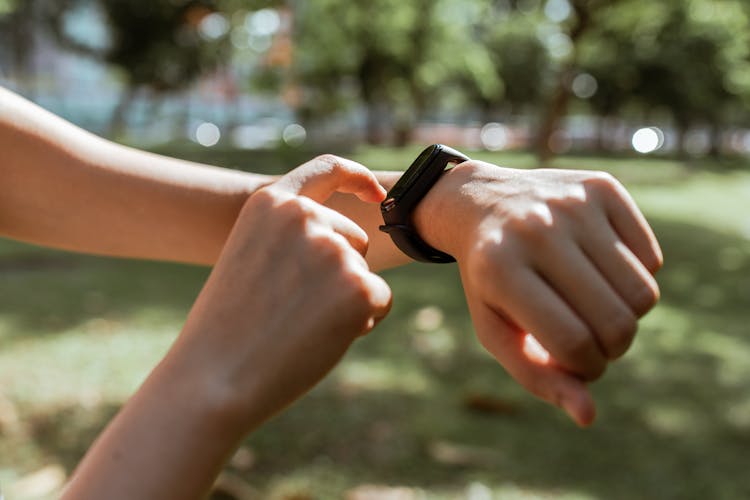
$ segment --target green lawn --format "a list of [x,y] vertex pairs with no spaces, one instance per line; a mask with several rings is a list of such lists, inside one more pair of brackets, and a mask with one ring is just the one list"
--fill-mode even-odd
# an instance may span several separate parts
[[[562,158],[554,166],[604,169],[615,173],[632,192],[652,223],[663,246],[666,263],[658,277],[664,300],[644,321],[634,348],[593,387],[601,414],[592,429],[578,430],[562,415],[526,394],[483,352],[474,338],[455,266],[414,265],[384,273],[396,296],[393,311],[375,332],[358,342],[342,363],[313,393],[250,438],[227,470],[229,482],[240,480],[258,499],[339,499],[353,488],[365,484],[406,488],[399,499],[514,499],[547,498],[619,500],[642,499],[750,499],[750,478],[747,473],[750,448],[750,241],[750,165],[687,164],[661,159]],[[175,265],[84,257],[0,241],[0,488],[21,498],[46,498],[62,472],[69,474],[97,433],[167,349],[206,276],[206,269]],[[182,153],[196,160],[279,173],[300,161],[293,153],[277,156],[198,150]],[[349,155],[373,168],[405,168],[419,148],[404,150],[364,149]],[[475,156],[497,163],[526,168],[535,165],[531,155],[484,153]]]

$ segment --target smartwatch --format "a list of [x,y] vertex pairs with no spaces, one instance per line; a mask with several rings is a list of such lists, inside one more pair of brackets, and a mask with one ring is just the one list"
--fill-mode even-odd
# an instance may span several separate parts
[[456,262],[453,257],[427,244],[418,234],[412,222],[412,213],[417,205],[439,179],[450,164],[456,164],[469,160],[467,156],[449,147],[439,144],[435,144],[425,149],[417,158],[388,193],[386,198],[381,204],[381,211],[384,221],[384,225],[380,226],[380,230],[389,234],[395,244],[400,250],[413,259],[422,262],[445,263]]

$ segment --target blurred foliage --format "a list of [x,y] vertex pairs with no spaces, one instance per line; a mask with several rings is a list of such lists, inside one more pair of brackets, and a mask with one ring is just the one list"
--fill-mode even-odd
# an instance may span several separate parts
[[[228,60],[231,53],[226,33],[218,32],[207,36],[202,28],[211,15],[217,12],[219,7],[216,0],[151,0],[145,3],[138,0],[63,0],[45,3],[45,17],[49,20],[53,32],[62,46],[93,57],[118,69],[124,77],[125,89],[122,98],[111,119],[110,134],[118,134],[123,125],[125,114],[137,92],[144,90],[156,93],[175,91],[187,88],[200,77]],[[102,14],[109,28],[109,36],[106,42],[97,46],[82,41],[67,29],[68,16],[72,10],[92,7]]]
[[[123,70],[129,86],[145,86],[157,91],[175,90],[183,88],[227,58],[229,54],[225,36],[218,36],[213,39],[202,35],[200,31],[201,23],[218,8],[216,0],[151,0],[146,3],[136,0],[62,0],[49,7],[48,14],[52,19],[54,30],[63,45],[94,56]],[[109,43],[102,47],[93,47],[79,41],[65,30],[65,16],[70,10],[93,3],[102,11],[110,29]]]
[[504,0],[446,0],[407,3],[381,0],[364,4],[335,0],[315,2],[290,2],[295,15],[295,55],[289,72],[305,92],[299,110],[303,118],[327,117],[350,105],[362,104],[368,112],[368,138],[373,142],[383,141],[382,129],[395,128],[397,142],[408,134],[408,127],[422,119],[447,111],[459,119],[477,115],[486,120],[517,114],[541,113],[539,148],[546,148],[550,137],[560,126],[572,95],[571,82],[582,72],[595,78],[595,93],[582,97],[583,107],[602,117],[624,112],[637,118],[671,120],[682,136],[690,127],[707,126],[715,129],[714,148],[718,150],[718,133],[726,126],[746,124],[750,89],[750,29],[747,4],[738,0],[703,0],[652,2],[642,0],[515,2]]
[[[13,62],[21,70],[34,46],[29,25],[42,17],[52,18],[54,30],[65,45],[95,56],[121,70],[131,91],[140,88],[161,92],[181,90],[216,68],[244,68],[234,73],[248,88],[280,94],[306,124],[351,121],[352,111],[362,111],[366,138],[372,143],[408,143],[416,125],[425,121],[535,123],[536,147],[543,157],[551,153],[551,138],[563,128],[568,112],[659,123],[676,130],[681,140],[690,129],[711,130],[713,153],[721,153],[722,132],[748,126],[750,97],[750,3],[743,0],[615,0],[434,0],[353,2],[340,0],[155,0],[145,3],[134,0],[1,0],[0,25],[6,33]],[[103,47],[87,46],[65,31],[65,17],[81,6],[95,7],[109,26],[109,42]],[[274,9],[288,25],[252,40],[248,20],[265,9]],[[575,89],[575,79],[583,74],[590,80],[584,93]],[[204,31],[206,18],[220,26],[219,31]]]
[[743,3],[732,1],[675,0],[660,2],[646,2],[627,0],[614,3],[598,13],[593,29],[581,43],[580,68],[596,77],[599,87],[591,102],[593,110],[599,115],[610,116],[635,103],[641,114],[668,113],[683,136],[690,126],[707,125],[717,128],[747,121],[746,104],[750,98],[750,22]]
[[367,112],[367,136],[371,143],[382,142],[385,129],[394,124],[397,136],[400,128],[408,130],[419,120],[447,76],[441,56],[450,42],[450,26],[439,14],[440,3],[429,0],[402,2],[398,0],[379,0],[363,3],[348,2],[339,0],[323,0],[314,2],[294,2],[295,24],[295,54],[292,71],[293,79],[303,88],[300,110],[302,117],[307,119],[336,113],[344,103],[362,102]]

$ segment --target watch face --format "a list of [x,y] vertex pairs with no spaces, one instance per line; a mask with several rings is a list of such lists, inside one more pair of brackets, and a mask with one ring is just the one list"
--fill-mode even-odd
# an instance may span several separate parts
[[423,172],[426,167],[430,164],[432,159],[439,149],[439,145],[432,145],[424,150],[417,158],[389,192],[389,197],[398,200],[413,185]]

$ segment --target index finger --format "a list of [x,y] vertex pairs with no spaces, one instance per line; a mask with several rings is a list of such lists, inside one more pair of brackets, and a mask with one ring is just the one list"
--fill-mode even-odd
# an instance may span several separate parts
[[359,163],[332,155],[322,155],[298,167],[287,174],[275,183],[275,187],[283,189],[291,193],[308,197],[320,203],[324,202],[335,192],[351,193],[368,202],[380,202],[385,198],[386,192],[371,171]]
[[650,272],[654,273],[660,269],[663,263],[663,255],[655,234],[631,196],[623,186],[615,180],[610,185],[609,195],[604,197],[604,201],[608,218],[614,229],[625,244]]

